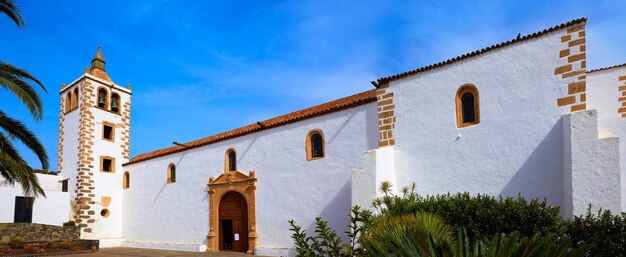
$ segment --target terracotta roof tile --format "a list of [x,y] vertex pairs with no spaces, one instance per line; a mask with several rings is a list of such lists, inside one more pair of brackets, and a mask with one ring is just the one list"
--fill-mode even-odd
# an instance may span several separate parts
[[616,68],[626,67],[626,63],[623,64],[607,67],[595,69],[588,71],[587,72],[587,73],[591,73],[605,70]]
[[157,150],[147,153],[139,154],[123,165],[124,166],[159,157],[174,153],[183,151],[203,146],[237,137],[254,133],[260,131],[285,125],[299,121],[323,115],[376,101],[375,89],[350,96],[298,111],[235,129],[193,141],[183,144],[184,146],[174,146]]
[[531,39],[537,38],[546,34],[556,31],[578,24],[583,23],[587,21],[587,19],[583,17],[547,29],[524,36],[519,36],[516,38],[508,41],[493,45],[489,46],[485,48],[458,56],[444,61],[419,68],[413,70],[390,76],[381,78],[377,80],[379,85],[387,82],[430,70],[454,63],[483,54],[484,53],[520,42]]
[[106,81],[112,82],[111,78],[108,75],[105,71],[98,68],[91,68],[88,73],[91,75],[95,76],[102,79]]

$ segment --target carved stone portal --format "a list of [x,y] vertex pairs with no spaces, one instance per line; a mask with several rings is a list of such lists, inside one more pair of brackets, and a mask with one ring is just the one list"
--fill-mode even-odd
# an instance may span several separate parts
[[210,230],[207,239],[207,252],[215,252],[219,251],[219,207],[221,199],[226,193],[234,191],[243,195],[247,202],[248,224],[248,248],[247,253],[252,254],[257,243],[256,222],[256,183],[257,179],[253,170],[250,170],[249,176],[237,171],[226,171],[216,179],[210,177],[208,185],[209,203],[209,222]]

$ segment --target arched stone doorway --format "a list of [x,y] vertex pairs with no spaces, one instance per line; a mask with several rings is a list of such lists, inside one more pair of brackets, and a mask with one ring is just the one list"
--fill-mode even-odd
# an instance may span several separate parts
[[248,229],[247,204],[244,196],[237,192],[232,191],[225,194],[222,198],[219,205],[219,251],[226,251],[247,252],[248,248]]
[[[256,245],[257,240],[256,225],[256,179],[254,171],[250,171],[249,175],[236,171],[226,171],[216,179],[210,177],[208,186],[209,200],[209,222],[210,230],[207,236],[207,251],[212,252],[216,252],[221,250],[232,251],[241,251],[252,254]],[[232,250],[224,247],[228,240],[223,240],[230,237],[231,232],[233,241]],[[235,240],[235,235],[239,230],[239,241]],[[223,231],[232,226],[233,232]],[[228,224],[230,219],[233,224]],[[237,218],[239,223],[235,224]],[[236,228],[237,226],[245,228]]]

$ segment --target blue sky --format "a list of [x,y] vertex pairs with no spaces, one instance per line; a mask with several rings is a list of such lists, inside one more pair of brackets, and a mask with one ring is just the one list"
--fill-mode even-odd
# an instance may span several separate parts
[[[59,92],[61,83],[70,83],[80,76],[91,60],[100,42],[105,57],[107,73],[117,85],[132,84],[133,93],[131,121],[131,156],[169,146],[172,141],[186,142],[373,88],[369,81],[440,61],[513,38],[519,33],[528,34],[583,16],[589,18],[587,29],[588,69],[626,63],[626,1],[368,1],[134,1],[76,1],[18,0],[27,26],[21,32],[5,17],[0,17],[0,30],[4,36],[0,43],[0,59],[28,70],[45,84],[50,94],[42,93],[45,111],[43,122],[35,123],[15,97],[6,91],[0,92],[0,108],[28,125],[40,137],[48,152],[52,169],[56,169],[59,114]],[[23,154],[32,166],[40,167],[34,155],[23,149]]]

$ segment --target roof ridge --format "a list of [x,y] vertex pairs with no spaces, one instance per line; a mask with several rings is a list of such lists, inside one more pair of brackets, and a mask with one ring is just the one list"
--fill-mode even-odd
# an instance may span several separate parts
[[237,128],[195,140],[179,145],[159,149],[149,152],[140,154],[134,157],[128,162],[123,164],[123,166],[155,158],[162,156],[195,148],[226,140],[233,138],[250,134],[260,131],[285,125],[299,121],[347,109],[376,101],[376,89],[366,91],[300,110]]
[[622,63],[624,64],[620,64],[607,67],[600,68],[594,69],[587,71],[587,73],[591,73],[601,71],[615,68],[626,67],[626,63]]
[[538,37],[573,25],[582,23],[587,21],[587,18],[583,17],[571,21],[530,34],[520,37],[519,35],[514,39],[496,44],[468,53],[436,63],[425,66],[412,70],[389,76],[377,79],[377,83],[373,82],[371,83],[380,85],[380,84],[408,76],[427,71],[447,65],[469,58],[506,46],[519,42]]

